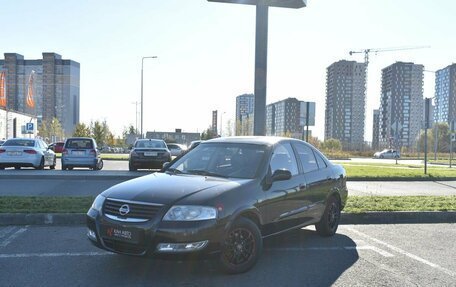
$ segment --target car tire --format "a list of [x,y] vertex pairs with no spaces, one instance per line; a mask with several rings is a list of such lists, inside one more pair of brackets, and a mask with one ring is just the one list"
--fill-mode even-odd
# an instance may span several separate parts
[[14,169],[16,170],[20,170],[22,168],[19,166],[15,166]]
[[252,268],[259,258],[262,250],[263,243],[261,233],[257,225],[249,219],[241,217],[235,221],[225,236],[224,242],[222,244],[222,251],[220,255],[220,266],[223,271],[230,274],[236,274],[245,272]]
[[101,170],[103,168],[104,164],[102,159],[99,160],[101,161],[97,164],[95,166],[94,170]]
[[379,158],[382,159],[385,157],[382,155],[380,155]]
[[45,169],[44,168],[44,164],[45,162],[44,157],[42,157],[40,163],[38,167],[36,167],[36,169],[41,170]]
[[53,164],[48,167],[52,170],[54,170],[56,166],[56,157],[54,157]]
[[136,169],[130,162],[129,164],[129,171],[137,171],[137,167]]
[[315,225],[317,233],[321,236],[327,237],[332,236],[336,233],[340,220],[341,211],[340,204],[336,197],[331,196],[328,200],[325,210],[322,217],[320,221]]
[[67,166],[62,164],[61,168],[62,170],[66,170],[67,168]]
[[73,167],[67,167],[68,170],[73,170]]

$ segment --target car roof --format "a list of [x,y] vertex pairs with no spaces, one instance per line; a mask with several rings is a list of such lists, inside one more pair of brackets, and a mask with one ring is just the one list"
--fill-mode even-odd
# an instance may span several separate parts
[[270,145],[274,145],[279,142],[292,140],[293,141],[299,141],[299,140],[291,138],[278,137],[268,136],[237,136],[233,137],[217,138],[202,142],[201,144],[214,143],[242,143],[249,144]]

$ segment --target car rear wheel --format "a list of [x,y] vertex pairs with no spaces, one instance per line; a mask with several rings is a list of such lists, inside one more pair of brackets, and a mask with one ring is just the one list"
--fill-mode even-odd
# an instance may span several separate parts
[[15,166],[15,168],[14,166],[15,170],[20,170],[22,168],[19,166]]
[[247,218],[239,218],[233,225],[227,233],[225,237],[220,258],[221,269],[227,273],[233,274],[245,272],[252,268],[259,258],[262,248],[262,239],[260,231],[257,225]]
[[95,170],[101,170],[103,167],[103,160],[100,159],[100,162],[95,165],[92,169]]
[[380,155],[379,158],[382,159],[384,158],[384,155]]
[[339,202],[333,195],[328,201],[323,215],[319,223],[315,225],[317,233],[322,236],[326,237],[333,236],[336,232],[339,224],[341,211]]
[[44,168],[44,157],[42,157],[40,163],[38,167],[36,167],[36,169],[41,170],[45,169]]

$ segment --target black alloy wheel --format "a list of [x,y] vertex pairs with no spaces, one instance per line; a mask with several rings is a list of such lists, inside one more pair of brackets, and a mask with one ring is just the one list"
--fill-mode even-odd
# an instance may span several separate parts
[[45,160],[44,162],[44,157],[42,157],[40,163],[38,167],[36,167],[36,169],[41,170],[45,169],[44,168]]
[[239,218],[233,225],[228,232],[225,238],[220,259],[221,266],[224,271],[231,274],[242,273],[247,271],[254,266],[260,255],[262,248],[262,241],[261,234],[256,224],[246,218]]
[[341,213],[339,201],[333,195],[328,201],[325,211],[319,223],[315,225],[317,233],[322,236],[328,237],[333,236],[336,232],[340,221],[340,217]]

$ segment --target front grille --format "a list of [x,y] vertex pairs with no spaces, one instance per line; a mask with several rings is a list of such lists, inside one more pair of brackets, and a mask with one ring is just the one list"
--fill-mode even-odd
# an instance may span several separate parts
[[[163,205],[139,202],[127,201],[112,199],[107,198],[104,204],[103,210],[104,214],[111,215],[121,219],[138,219],[149,220],[153,219],[156,215],[161,209]],[[124,205],[128,205],[130,211],[126,214],[122,215],[119,210]]]
[[137,255],[141,255],[145,253],[146,251],[146,247],[142,245],[128,243],[110,239],[104,238],[103,237],[103,241],[106,247],[114,251],[122,253]]

